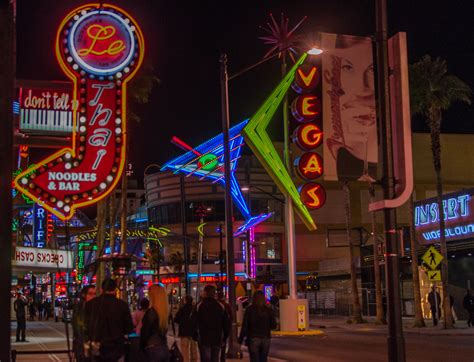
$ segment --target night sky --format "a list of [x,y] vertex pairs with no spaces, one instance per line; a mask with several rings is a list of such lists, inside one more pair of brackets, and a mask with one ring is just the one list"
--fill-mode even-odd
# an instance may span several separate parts
[[[174,134],[191,144],[195,145],[218,133],[220,126],[219,53],[226,52],[229,58],[229,74],[233,73],[261,59],[269,47],[257,38],[266,34],[258,27],[269,21],[269,12],[279,19],[281,12],[290,18],[290,25],[295,24],[306,14],[308,18],[299,31],[309,39],[318,31],[370,36],[374,33],[374,0],[343,0],[337,1],[299,0],[178,1],[170,0],[110,1],[122,7],[133,15],[142,27],[146,43],[146,61],[153,65],[160,84],[154,88],[150,103],[137,110],[142,119],[141,123],[131,125],[131,158],[137,177],[141,175],[145,166],[150,163],[162,163],[182,152],[168,141]],[[425,54],[439,56],[448,61],[450,72],[458,76],[474,88],[474,27],[474,1],[466,0],[445,2],[420,0],[389,0],[390,33],[407,31],[410,63]],[[17,0],[17,75],[18,79],[65,80],[56,61],[53,49],[56,30],[62,18],[73,8],[87,2],[71,0]],[[277,59],[273,59],[258,68],[230,82],[231,119],[234,123],[251,116],[279,81],[280,65]],[[474,109],[465,105],[456,105],[445,115],[443,131],[474,134]],[[421,121],[413,125],[414,131],[427,131]]]

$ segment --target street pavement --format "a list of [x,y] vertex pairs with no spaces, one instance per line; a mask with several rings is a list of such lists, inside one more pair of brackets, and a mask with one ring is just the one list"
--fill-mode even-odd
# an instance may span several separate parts
[[[387,361],[387,327],[374,324],[372,319],[361,325],[354,325],[346,323],[346,318],[338,317],[317,317],[311,319],[311,327],[325,332],[317,336],[290,336],[274,337],[271,343],[270,362],[281,362],[285,361],[298,362],[322,362],[357,361],[372,362]],[[474,328],[469,329],[464,321],[456,321],[456,329],[447,331],[439,327],[432,327],[430,321],[427,328],[411,328],[412,320],[404,319],[407,362],[437,362],[452,361],[461,362],[474,360]],[[56,323],[51,322],[27,322],[27,337],[28,343],[12,343],[12,348],[19,350],[38,350],[47,351],[65,349],[66,345],[65,329],[63,323]],[[28,356],[18,355],[17,361],[67,361],[67,356],[63,354],[51,354]],[[12,321],[12,342],[14,341],[16,324]],[[248,361],[248,355],[244,353],[244,361]]]

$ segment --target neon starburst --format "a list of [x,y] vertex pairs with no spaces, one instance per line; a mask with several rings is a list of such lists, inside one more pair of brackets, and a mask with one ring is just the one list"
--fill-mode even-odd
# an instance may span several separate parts
[[302,40],[302,36],[294,33],[308,17],[304,16],[294,27],[289,30],[289,18],[285,17],[282,12],[279,24],[271,13],[269,13],[271,21],[267,22],[266,26],[261,26],[259,27],[269,34],[267,36],[259,37],[259,39],[263,40],[265,44],[271,45],[271,48],[267,52],[264,57],[265,58],[277,53],[279,58],[287,54],[291,57],[294,63],[295,61],[293,54],[296,54],[296,48],[298,48],[297,44]]

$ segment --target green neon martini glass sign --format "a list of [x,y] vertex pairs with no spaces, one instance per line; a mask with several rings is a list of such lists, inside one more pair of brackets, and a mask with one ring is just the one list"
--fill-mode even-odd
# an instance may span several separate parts
[[289,195],[298,214],[309,230],[316,230],[316,225],[309,211],[301,200],[296,185],[295,185],[266,130],[275,113],[292,83],[298,68],[304,61],[307,56],[306,52],[295,64],[259,109],[252,117],[242,132],[246,142],[284,195]]

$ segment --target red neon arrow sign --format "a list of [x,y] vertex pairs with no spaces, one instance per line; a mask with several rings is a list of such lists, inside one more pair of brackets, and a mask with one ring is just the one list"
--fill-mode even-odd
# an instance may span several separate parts
[[135,20],[120,8],[110,5],[89,4],[78,8],[69,13],[60,24],[56,38],[56,55],[61,68],[73,83],[73,97],[79,108],[74,112],[72,145],[53,154],[19,175],[15,180],[15,187],[63,220],[71,219],[76,208],[95,203],[111,192],[117,183],[122,173],[125,161],[126,129],[126,87],[141,65],[144,53],[144,45],[143,36]]

